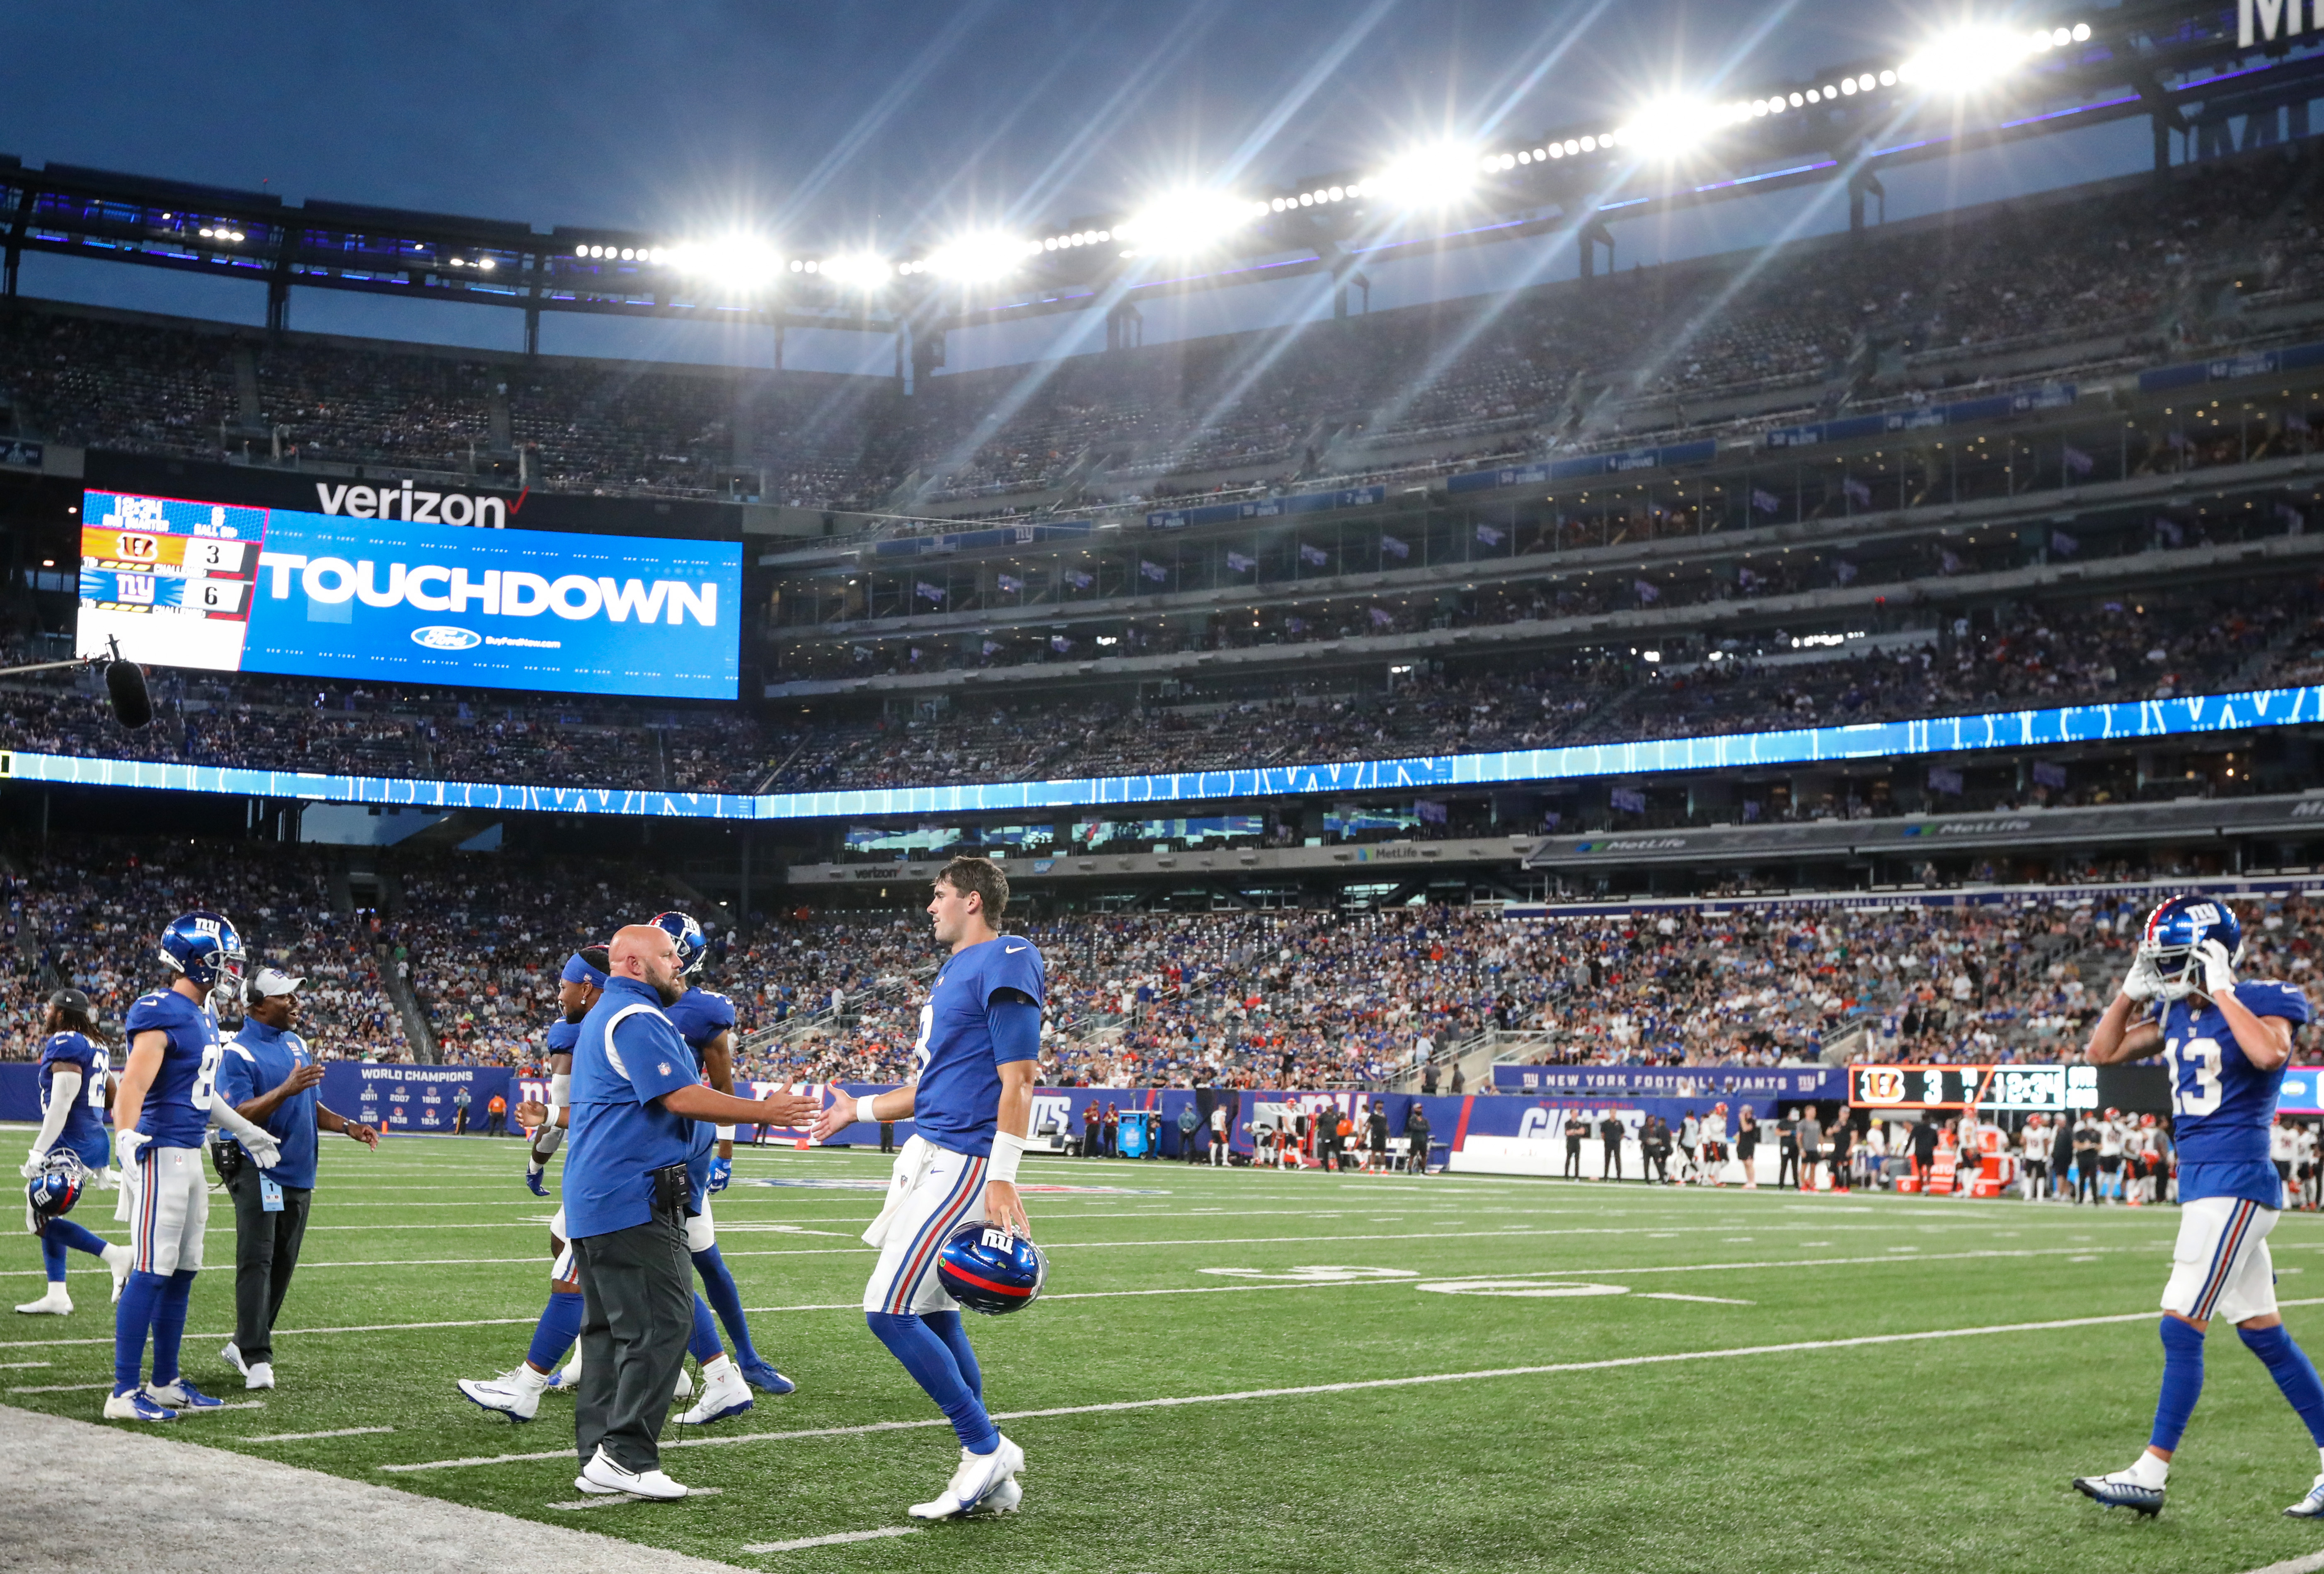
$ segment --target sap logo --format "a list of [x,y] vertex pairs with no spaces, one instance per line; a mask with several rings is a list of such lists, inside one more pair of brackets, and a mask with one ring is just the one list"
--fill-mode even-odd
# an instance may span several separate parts
[[1036,1095],[1032,1101],[1031,1129],[1037,1134],[1051,1127],[1062,1131],[1069,1128],[1071,1121],[1070,1110],[1071,1101],[1069,1095]]
[[326,515],[368,519],[400,518],[408,521],[493,529],[506,529],[507,500],[497,497],[473,498],[466,493],[416,491],[407,479],[400,488],[316,484],[321,511]]
[[2273,42],[2281,36],[2288,38],[2302,32],[2302,0],[2238,0],[2238,48],[2248,49],[2262,41]]
[[482,643],[482,637],[471,631],[456,627],[438,625],[423,627],[413,631],[410,636],[413,642],[429,649],[442,650],[463,650],[472,649]]

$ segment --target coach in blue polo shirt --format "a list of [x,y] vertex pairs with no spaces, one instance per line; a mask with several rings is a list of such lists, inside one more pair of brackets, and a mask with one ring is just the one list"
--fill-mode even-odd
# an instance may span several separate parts
[[296,1266],[317,1176],[319,1128],[341,1133],[376,1150],[379,1137],[372,1127],[338,1115],[320,1105],[318,1090],[325,1073],[301,1036],[295,1031],[301,980],[265,967],[254,977],[244,1026],[223,1051],[216,1087],[242,1116],[272,1133],[280,1146],[279,1161],[262,1170],[237,1144],[222,1150],[220,1165],[235,1204],[236,1227],[236,1334],[220,1354],[244,1376],[246,1390],[272,1389],[271,1334]]
[[691,1191],[687,1164],[696,1146],[696,1122],[802,1125],[819,1114],[819,1098],[779,1093],[757,1102],[720,1094],[703,1083],[693,1053],[663,1011],[684,995],[675,940],[661,927],[643,924],[617,931],[609,947],[609,976],[603,993],[583,1019],[574,1049],[567,1156],[561,1181],[567,1225],[585,1303],[580,1339],[583,1375],[576,1401],[576,1446],[583,1468],[575,1487],[586,1494],[678,1498],[687,1491],[659,1470],[657,1442],[685,1357],[692,1313],[692,1265],[684,1237]]

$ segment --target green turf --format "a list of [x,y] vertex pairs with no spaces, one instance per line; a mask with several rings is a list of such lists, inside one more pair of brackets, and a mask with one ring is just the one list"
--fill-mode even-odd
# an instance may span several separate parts
[[[475,1410],[451,1385],[515,1364],[545,1293],[545,1203],[523,1192],[516,1142],[394,1139],[375,1156],[332,1146],[264,1408],[185,1419],[171,1435],[519,1515],[764,1568],[945,1569],[1001,1555],[1043,1570],[1286,1569],[1380,1563],[1417,1569],[1979,1569],[2240,1571],[2324,1548],[2324,1529],[2281,1518],[2316,1471],[2308,1439],[2258,1365],[2225,1332],[2211,1344],[2211,1376],[2159,1521],[2107,1514],[2068,1491],[2069,1477],[2125,1465],[2144,1440],[2160,1358],[2152,1320],[2177,1211],[1581,1185],[1473,1177],[1374,1177],[1193,1170],[1170,1163],[1035,1161],[1028,1180],[1153,1192],[1029,1199],[1052,1267],[1049,1298],[1018,1318],[971,1321],[995,1411],[1034,1410],[2121,1314],[2125,1322],[1004,1422],[1028,1455],[1023,1512],[1010,1519],[773,1555],[743,1546],[907,1523],[903,1505],[935,1494],[954,1456],[943,1427],[666,1450],[670,1472],[720,1496],[572,1513],[572,1457],[407,1473],[379,1466],[570,1449],[570,1401],[554,1396],[521,1428]],[[746,1151],[717,1209],[725,1251],[752,1309],[753,1321],[760,1347],[802,1386],[710,1432],[718,1438],[936,1416],[853,1310],[872,1256],[856,1238],[876,1196],[751,1182],[884,1176],[876,1155]],[[111,1330],[102,1272],[74,1274],[75,1315],[10,1325],[0,1385],[11,1389],[105,1381]],[[217,1205],[187,1345],[187,1372],[231,1400],[244,1397],[216,1353],[230,1328],[232,1216]],[[2285,1299],[2324,1292],[2324,1220],[2288,1215],[2273,1237]],[[1629,1293],[1553,1298],[1430,1293],[1427,1282],[1549,1273]],[[1301,1286],[1203,1269],[1279,1275],[1323,1265],[1417,1275]],[[101,1393],[7,1394],[9,1404],[94,1419]],[[37,1293],[37,1259],[29,1241],[11,1259],[8,1302]],[[2323,1306],[2286,1308],[2294,1333],[2324,1347]],[[257,1436],[368,1426],[392,1432],[273,1444]],[[81,1217],[118,1238],[102,1196]]]

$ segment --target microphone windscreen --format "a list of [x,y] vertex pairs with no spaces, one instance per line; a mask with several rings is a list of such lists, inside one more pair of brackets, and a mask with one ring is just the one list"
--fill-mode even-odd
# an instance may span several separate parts
[[142,667],[128,660],[114,660],[106,666],[106,682],[116,719],[124,728],[134,730],[146,727],[153,718],[153,708]]

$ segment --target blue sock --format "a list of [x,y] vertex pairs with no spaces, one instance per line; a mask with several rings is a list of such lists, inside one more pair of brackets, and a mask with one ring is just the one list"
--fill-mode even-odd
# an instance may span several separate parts
[[180,1377],[180,1354],[196,1269],[179,1269],[163,1284],[156,1305],[153,1321],[153,1381],[156,1386],[168,1386]]
[[951,1352],[964,1382],[973,1395],[982,1401],[981,1367],[966,1337],[961,1312],[954,1311],[934,1311],[922,1314],[922,1319]]
[[693,1319],[687,1348],[698,1363],[712,1360],[725,1353],[718,1339],[715,1322],[708,1306],[698,1293],[693,1299]]
[[761,1359],[752,1344],[738,1287],[715,1243],[691,1256],[703,1286],[698,1293],[715,1311],[730,1340],[739,1366],[757,1366]]
[[2315,1366],[2281,1324],[2257,1330],[2237,1329],[2244,1345],[2262,1360],[2285,1396],[2308,1428],[2314,1442],[2324,1449],[2324,1382],[2319,1380]]
[[[67,1219],[52,1219],[48,1223],[42,1235],[45,1252],[50,1243],[54,1243],[59,1251],[56,1265],[60,1271],[63,1261],[62,1251],[68,1247],[101,1257],[107,1243],[79,1224]],[[51,1274],[51,1278],[62,1278],[60,1271]]]
[[163,1289],[171,1281],[157,1274],[138,1269],[128,1275],[115,1310],[115,1395],[130,1394],[139,1386],[146,1344]]
[[2203,1385],[2205,1334],[2192,1325],[2168,1314],[2161,1320],[2161,1337],[2164,1348],[2164,1367],[2151,1445],[2165,1451],[2177,1450]]
[[551,1371],[576,1339],[583,1318],[583,1297],[578,1292],[553,1291],[538,1323],[527,1355],[528,1365],[543,1373]]
[[973,1387],[965,1380],[951,1348],[920,1316],[872,1312],[866,1314],[870,1328],[951,1421],[962,1444],[973,1453],[984,1454],[998,1449],[999,1434]]
[[66,1275],[66,1247],[56,1229],[60,1220],[51,1220],[41,1235],[40,1240],[46,1281],[51,1284],[64,1282]]

